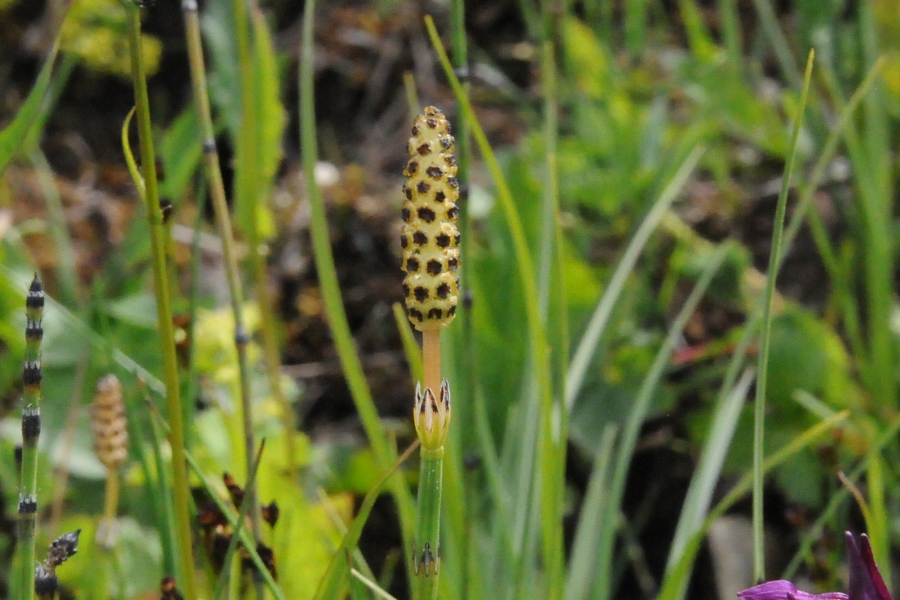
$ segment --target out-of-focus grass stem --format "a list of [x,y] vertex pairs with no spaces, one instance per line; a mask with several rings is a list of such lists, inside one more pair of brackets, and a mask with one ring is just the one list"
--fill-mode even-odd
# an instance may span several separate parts
[[[396,453],[392,447],[381,423],[357,353],[342,302],[329,238],[324,202],[315,179],[314,170],[318,155],[314,103],[313,66],[313,24],[315,0],[307,0],[304,10],[303,38],[300,65],[300,129],[303,163],[310,205],[310,228],[317,271],[328,318],[347,383],[373,451],[380,472],[387,472],[396,459]],[[398,506],[405,556],[411,557],[414,519],[413,502],[410,492],[402,478],[396,476],[390,477],[390,488]]]
[[766,390],[768,367],[768,358],[774,293],[780,259],[788,192],[790,187],[799,136],[807,101],[813,67],[814,51],[811,50],[808,58],[799,108],[794,121],[788,155],[777,204],[763,307],[755,398],[754,417],[753,539],[754,545],[754,578],[758,581],[765,580],[765,569],[763,537],[763,472]]
[[181,572],[177,578],[187,598],[197,598],[191,537],[189,486],[185,456],[183,409],[181,401],[169,286],[163,220],[160,208],[148,95],[141,49],[140,7],[128,0],[123,0],[127,15],[127,24],[138,125],[140,149],[144,183],[144,201],[150,227],[152,260],[156,297],[157,314],[164,364],[167,404],[170,427],[170,442],[172,454],[175,508]]

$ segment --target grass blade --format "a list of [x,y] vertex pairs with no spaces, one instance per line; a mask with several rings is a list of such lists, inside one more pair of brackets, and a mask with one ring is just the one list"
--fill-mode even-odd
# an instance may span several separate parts
[[780,261],[788,192],[790,187],[799,136],[809,92],[814,56],[814,51],[810,51],[807,63],[800,103],[793,127],[785,171],[782,178],[782,184],[777,203],[774,229],[767,277],[760,338],[760,349],[758,357],[758,376],[755,399],[754,422],[754,474],[753,507],[754,572],[754,579],[762,582],[765,578],[764,549],[763,542],[763,482],[762,467],[764,452],[764,434],[768,359],[774,291]]

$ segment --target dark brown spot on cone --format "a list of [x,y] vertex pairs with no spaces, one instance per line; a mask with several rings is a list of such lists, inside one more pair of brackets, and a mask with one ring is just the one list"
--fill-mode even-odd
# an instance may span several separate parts
[[418,272],[420,265],[419,260],[415,258],[409,258],[407,261],[407,272],[411,273]]
[[447,283],[443,283],[438,286],[436,292],[437,296],[442,299],[447,298],[450,293],[450,287]]
[[400,243],[402,248],[405,249],[407,248],[409,243],[408,239],[406,235],[401,235],[400,238]]
[[427,223],[431,223],[435,220],[436,216],[435,212],[431,209],[427,207],[420,207],[417,212],[419,218]]
[[444,192],[440,190],[436,192],[435,197],[435,201],[439,202],[443,202],[446,198],[446,196]]
[[443,315],[443,311],[439,308],[431,308],[428,313],[428,318],[433,319],[440,320]]
[[413,240],[417,245],[421,246],[427,244],[428,240],[427,236],[424,232],[420,231],[416,231],[413,235]]
[[439,234],[436,238],[436,242],[439,247],[445,248],[450,245],[450,236],[446,234]]
[[447,178],[447,182],[451,187],[458,188],[459,184],[457,178],[452,176]]
[[430,144],[426,143],[423,144],[416,148],[416,150],[420,155],[425,156],[431,153],[432,150]]
[[417,286],[414,290],[414,294],[417,301],[423,302],[429,298],[429,292],[427,288],[423,286]]
[[436,275],[441,273],[443,268],[441,261],[434,259],[428,261],[427,266],[427,271],[429,274]]
[[448,219],[453,220],[457,219],[459,215],[459,210],[458,206],[454,204],[448,209],[446,214]]
[[434,179],[439,180],[443,176],[443,172],[441,168],[436,166],[426,168],[426,173]]
[[424,181],[421,181],[417,184],[416,188],[419,193],[423,194],[427,193],[430,189],[430,184]]
[[407,174],[410,176],[415,175],[418,170],[418,162],[415,160],[410,160],[407,166]]
[[436,128],[437,124],[437,120],[433,118],[429,118],[425,120],[428,127],[432,129]]

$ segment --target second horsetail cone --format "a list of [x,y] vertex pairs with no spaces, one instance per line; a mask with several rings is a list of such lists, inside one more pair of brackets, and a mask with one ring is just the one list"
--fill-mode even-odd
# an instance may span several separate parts
[[128,442],[127,423],[120,382],[115,375],[107,375],[98,382],[93,404],[91,419],[95,453],[102,464],[110,471],[114,471],[127,460]]
[[459,196],[459,184],[456,178],[457,166],[453,153],[454,143],[446,117],[436,107],[428,107],[416,118],[408,144],[409,160],[403,174],[408,178],[403,188],[406,198],[402,211],[404,223],[401,235],[403,254],[402,268],[406,273],[403,290],[408,316],[415,328],[421,331],[438,330],[449,324],[454,318],[459,300],[459,278],[456,273],[459,266],[459,234],[456,224],[459,214],[457,203]]

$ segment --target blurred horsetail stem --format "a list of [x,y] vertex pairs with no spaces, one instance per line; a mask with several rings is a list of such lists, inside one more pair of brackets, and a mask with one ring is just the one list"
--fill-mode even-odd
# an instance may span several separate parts
[[35,554],[35,524],[37,509],[36,484],[37,476],[37,449],[41,426],[40,406],[42,373],[41,356],[41,344],[43,336],[42,320],[44,305],[44,293],[40,278],[35,274],[26,297],[26,321],[25,336],[26,340],[23,373],[22,456],[21,485],[18,502],[19,576],[19,593],[22,600],[33,600],[35,592],[34,578]]
[[409,159],[404,174],[409,178],[403,188],[406,198],[402,211],[404,223],[401,235],[403,254],[402,267],[406,274],[403,289],[409,320],[423,335],[424,388],[417,384],[413,415],[416,430],[422,446],[416,536],[413,550],[414,598],[421,600],[437,597],[440,562],[439,529],[444,445],[451,418],[449,382],[440,375],[440,331],[454,319],[459,299],[459,234],[457,229],[459,186],[456,178],[457,166],[453,153],[454,143],[449,124],[439,109],[429,106],[415,121],[408,144]]

